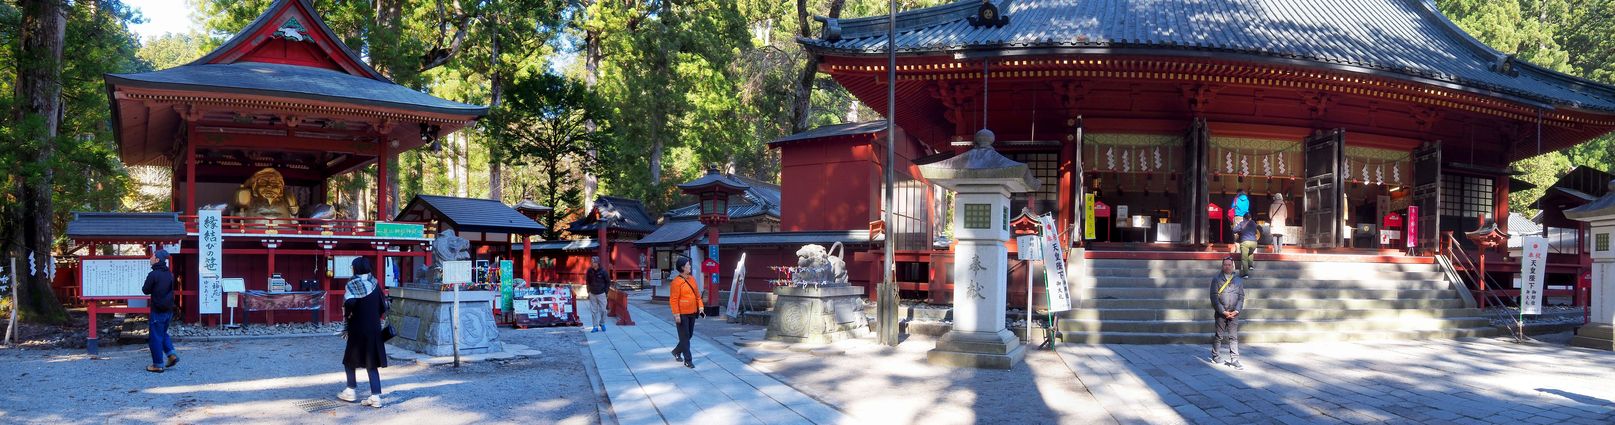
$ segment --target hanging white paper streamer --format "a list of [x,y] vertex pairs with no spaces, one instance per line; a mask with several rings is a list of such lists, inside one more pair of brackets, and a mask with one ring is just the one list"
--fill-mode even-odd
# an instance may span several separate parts
[[1248,161],[1249,157],[1244,155],[1243,154],[1240,158],[1241,175],[1249,175],[1250,173],[1249,163]]
[[1232,152],[1226,152],[1225,159],[1225,173],[1233,173],[1233,164],[1232,159],[1233,157]]
[[1272,154],[1264,156],[1262,159],[1263,173],[1264,176],[1272,176]]
[[1287,169],[1285,161],[1285,156],[1282,152],[1278,154],[1278,167],[1280,175],[1288,175]]
[[1375,171],[1376,177],[1376,184],[1380,185],[1384,185],[1384,171],[1383,164],[1379,164]]
[[1137,154],[1137,156],[1140,162],[1140,171],[1149,171],[1149,163],[1148,159],[1145,154],[1145,151],[1140,150]]
[[1396,184],[1400,185],[1401,181],[1400,180],[1400,171],[1399,167],[1401,162],[1397,162],[1393,163],[1393,167],[1392,176],[1393,180]]
[[1348,158],[1344,158],[1343,161],[1344,163],[1341,170],[1343,174],[1342,181],[1347,181],[1351,179],[1351,160]]
[[1163,165],[1161,150],[1161,146],[1156,146],[1153,153],[1155,168],[1156,170],[1160,170],[1164,168]]
[[1369,181],[1370,174],[1369,173],[1369,165],[1365,163],[1362,167],[1360,177],[1365,183]]
[[1130,150],[1122,150],[1122,157],[1121,161],[1123,166],[1123,172],[1131,172]]
[[1114,148],[1107,147],[1106,152],[1107,170],[1116,170],[1116,165],[1114,153]]

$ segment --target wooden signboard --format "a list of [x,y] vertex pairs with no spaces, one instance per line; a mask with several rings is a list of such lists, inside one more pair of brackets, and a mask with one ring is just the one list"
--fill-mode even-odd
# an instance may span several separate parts
[[150,259],[86,259],[81,262],[83,293],[83,297],[135,297],[144,296],[142,289],[147,275],[151,270]]

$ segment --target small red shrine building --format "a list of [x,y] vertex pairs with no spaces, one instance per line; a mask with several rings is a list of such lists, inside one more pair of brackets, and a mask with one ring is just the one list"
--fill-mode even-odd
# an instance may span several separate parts
[[[444,100],[394,83],[364,62],[328,28],[309,0],[275,0],[257,19],[218,48],[192,63],[153,72],[105,76],[120,156],[125,164],[163,166],[173,170],[173,206],[182,236],[133,234],[140,226],[118,226],[119,214],[80,215],[98,223],[68,234],[78,245],[179,243],[172,260],[185,321],[197,322],[198,211],[211,205],[222,207],[223,277],[243,278],[247,291],[267,291],[271,275],[279,274],[296,289],[324,292],[323,320],[337,319],[344,286],[336,272],[343,268],[338,258],[373,256],[379,266],[392,262],[391,280],[410,280],[410,271],[429,258],[426,250],[435,230],[419,222],[399,227],[385,221],[395,210],[385,185],[378,186],[375,211],[331,211],[320,205],[331,203],[330,177],[375,168],[375,181],[386,181],[387,165],[401,152],[411,150],[465,127],[488,112],[485,107]],[[237,312],[238,319],[262,322],[271,311]],[[152,222],[152,217],[128,216],[130,221]],[[102,259],[84,255],[79,261]]]

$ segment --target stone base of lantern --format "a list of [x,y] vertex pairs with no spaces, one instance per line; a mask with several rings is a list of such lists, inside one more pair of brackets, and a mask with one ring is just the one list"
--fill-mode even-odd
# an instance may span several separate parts
[[1609,324],[1595,323],[1590,323],[1577,329],[1576,334],[1570,341],[1571,345],[1579,347],[1611,351],[1615,351],[1615,327]]
[[927,359],[932,364],[942,366],[964,368],[999,369],[1008,370],[1024,360],[1025,348],[1013,333],[1006,329],[995,332],[972,332],[950,331],[939,339],[935,348],[927,353]]

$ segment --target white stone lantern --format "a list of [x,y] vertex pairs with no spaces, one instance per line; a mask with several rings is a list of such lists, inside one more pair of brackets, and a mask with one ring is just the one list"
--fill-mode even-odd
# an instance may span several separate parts
[[1017,337],[1005,327],[1008,260],[1006,243],[1010,238],[1010,194],[1030,191],[1039,184],[1026,165],[1006,158],[992,148],[994,134],[984,128],[976,134],[974,148],[951,158],[919,166],[922,175],[931,182],[955,192],[952,228],[957,243],[954,255],[953,328],[938,340],[936,348],[928,353],[928,360],[934,364],[958,367],[1009,369],[1024,359],[1025,352]]
[[1615,350],[1615,240],[1615,195],[1615,181],[1611,181],[1609,193],[1589,203],[1563,212],[1567,218],[1589,223],[1589,230],[1585,236],[1593,263],[1591,273],[1592,277],[1590,301],[1591,316],[1590,323],[1579,328],[1570,343],[1576,346],[1606,350]]

